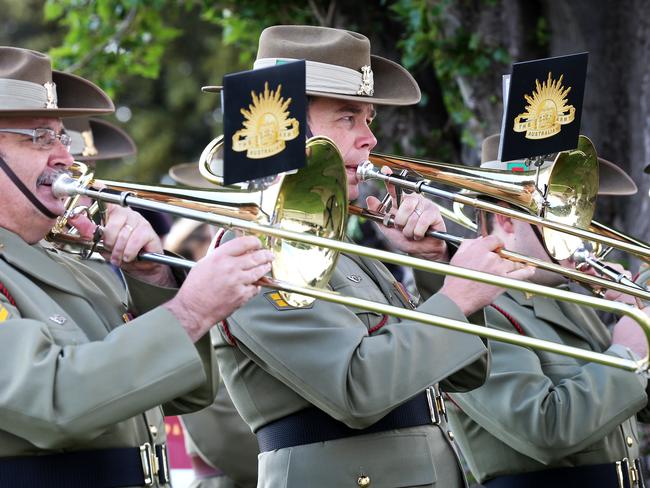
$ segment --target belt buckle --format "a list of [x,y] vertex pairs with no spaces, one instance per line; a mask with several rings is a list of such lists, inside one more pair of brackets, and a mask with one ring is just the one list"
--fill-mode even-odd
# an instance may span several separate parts
[[147,442],[139,447],[140,451],[140,455],[144,476],[144,486],[154,486],[154,468],[157,463],[157,461],[153,452],[151,444]]
[[166,484],[171,481],[169,473],[169,469],[166,448],[166,443],[163,443],[157,447],[161,448],[160,449],[160,457],[157,456],[159,464],[159,470],[161,479],[161,483]]
[[447,414],[444,400],[442,395],[436,386],[426,388],[427,402],[432,424],[440,426],[443,416],[447,422]]
[[633,460],[634,467],[638,476],[638,487],[641,488],[645,488],[645,481],[643,476],[643,472],[640,460],[641,459],[637,458]]
[[645,484],[642,478],[642,472],[640,468],[640,463],[638,459],[634,459],[631,463],[628,457],[624,457],[621,461],[617,461],[615,464],[618,483],[620,488],[644,487]]

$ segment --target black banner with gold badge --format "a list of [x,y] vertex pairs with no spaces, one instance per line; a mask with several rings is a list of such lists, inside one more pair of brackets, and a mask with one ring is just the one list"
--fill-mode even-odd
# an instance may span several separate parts
[[550,154],[577,148],[586,76],[588,52],[570,55],[518,63],[513,64],[508,93],[499,157],[499,161],[508,161]]
[[294,61],[267,68],[226,75],[224,79],[224,184],[230,184],[246,181],[301,168],[306,164],[305,148],[306,126],[305,61]]

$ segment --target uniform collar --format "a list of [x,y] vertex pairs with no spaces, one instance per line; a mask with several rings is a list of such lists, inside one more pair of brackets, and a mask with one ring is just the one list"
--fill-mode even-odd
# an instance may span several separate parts
[[0,227],[0,257],[17,269],[41,282],[58,289],[81,296],[84,296],[79,284],[68,270],[54,259],[47,254],[57,252],[46,243],[42,242],[33,245],[29,244],[16,234],[6,229]]
[[[551,323],[564,329],[582,338],[586,338],[585,332],[568,317],[556,300],[535,295],[526,295],[525,293],[514,290],[509,290],[505,293],[519,304],[532,309],[536,317],[544,321]],[[565,288],[562,284],[560,287]]]

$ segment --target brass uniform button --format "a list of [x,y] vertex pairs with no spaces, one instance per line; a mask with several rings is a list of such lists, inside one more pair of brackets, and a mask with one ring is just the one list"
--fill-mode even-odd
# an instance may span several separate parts
[[632,447],[634,443],[633,438],[631,436],[627,436],[626,438],[626,442],[629,447]]
[[453,441],[454,441],[455,436],[454,435],[452,431],[448,431],[448,435],[450,440]]
[[149,425],[150,432],[152,436],[154,439],[156,438],[158,434],[158,430],[156,426],[154,425]]
[[370,477],[366,476],[367,475],[363,475],[358,477],[357,483],[359,487],[366,487],[370,486],[371,482]]

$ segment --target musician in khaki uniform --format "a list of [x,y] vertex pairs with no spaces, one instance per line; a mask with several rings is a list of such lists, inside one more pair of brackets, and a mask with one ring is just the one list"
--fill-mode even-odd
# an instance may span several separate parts
[[[62,252],[42,240],[64,208],[64,199],[55,197],[51,190],[52,181],[71,166],[70,137],[64,131],[61,118],[112,112],[113,103],[98,87],[80,77],[52,71],[48,56],[24,49],[0,46],[0,282],[0,353],[3,359],[0,386],[0,486],[120,487],[168,484],[164,444],[163,412],[173,414],[195,410],[213,401],[217,381],[207,330],[258,291],[253,281],[269,270],[269,252],[260,250],[256,239],[237,239],[229,249],[222,248],[192,270],[178,289],[176,276],[166,266],[134,261],[139,250],[162,252],[160,241],[146,221],[132,210],[111,206],[103,235],[107,258],[125,273],[118,274],[100,258],[83,261]],[[72,221],[86,237],[96,228],[84,215]],[[222,288],[224,298],[218,305],[209,300],[208,284]]]
[[[307,308],[293,308],[281,300],[276,292],[263,292],[221,325],[217,348],[220,372],[236,407],[257,437],[260,446],[258,487],[330,487],[357,486],[390,487],[426,486],[463,487],[464,480],[448,430],[436,384],[441,381],[449,391],[464,391],[481,385],[487,372],[487,349],[479,338],[318,300]],[[303,26],[274,26],[262,32],[255,68],[269,66],[291,59],[306,59],[309,128],[314,135],[326,135],[335,141],[345,161],[350,200],[358,196],[357,165],[366,159],[377,142],[370,128],[376,105],[407,105],[419,102],[420,90],[408,72],[394,62],[370,54],[369,39],[359,34],[343,30]],[[328,287],[341,294],[409,308],[415,304],[381,263],[373,260],[341,254]],[[444,228],[439,214],[431,201],[411,194],[393,211],[398,228],[385,231],[395,248],[428,259],[444,259],[449,256],[445,244],[422,236],[429,227]],[[502,290],[472,283],[470,290],[461,280],[446,279],[440,292],[418,306],[417,310],[460,320],[491,301]],[[468,242],[458,250],[451,262],[508,276],[526,277],[531,271],[484,252],[500,244],[495,238]],[[369,206],[376,210],[380,201],[371,198]],[[479,254],[488,258],[473,259]]]
[[[494,342],[491,346],[492,360],[490,375],[484,385],[470,392],[449,394],[454,402],[448,409],[457,440],[475,477],[487,487],[623,487],[637,486],[639,449],[635,414],[647,406],[646,376],[547,352]],[[484,310],[486,325],[506,331],[627,358],[633,355],[641,357],[648,352],[640,327],[627,318],[621,319],[610,332],[592,309],[540,297],[530,297],[516,291],[507,291]],[[550,261],[531,225],[504,217],[483,215],[487,230],[503,240],[507,249]],[[612,163],[601,161],[601,190],[608,195],[625,195],[637,191],[633,181]],[[492,136],[483,146],[484,165],[493,169],[505,169],[505,164],[495,161],[498,140]],[[530,281],[551,286],[566,286],[560,275],[537,271]]]

